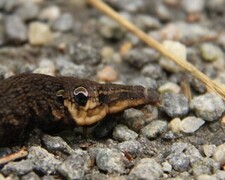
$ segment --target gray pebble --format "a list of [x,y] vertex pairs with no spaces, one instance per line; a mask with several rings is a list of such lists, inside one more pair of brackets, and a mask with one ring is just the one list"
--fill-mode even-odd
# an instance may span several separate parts
[[198,130],[198,129],[206,122],[201,119],[202,118],[197,118],[193,116],[189,116],[185,118],[184,118],[179,125],[179,128],[182,132],[187,133],[192,133]]
[[206,121],[213,121],[218,120],[219,116],[220,118],[222,114],[225,110],[225,105],[222,99],[218,96],[212,93],[206,93],[206,94],[193,98],[190,104],[191,109],[193,109],[197,116],[201,118]]
[[17,9],[15,13],[22,19],[24,20],[22,21],[27,21],[32,20],[37,18],[39,12],[39,8],[37,4],[35,3],[29,2],[25,2],[27,3],[24,3]]
[[59,56],[57,57],[56,58],[56,65],[59,69],[59,73],[63,76],[74,76],[80,78],[90,78],[92,71],[87,66],[83,65],[77,65],[70,61],[71,60],[67,57],[69,56]]
[[6,12],[10,12],[14,10],[19,4],[19,1],[17,0],[1,0],[1,6]]
[[85,44],[77,43],[79,44],[73,45],[75,44],[70,45],[68,49],[68,52],[70,56],[71,60],[77,64],[95,65],[99,64],[100,63],[102,59],[101,54],[97,50],[90,46]]
[[126,34],[126,32],[123,28],[122,29],[120,25],[108,17],[104,16],[102,16],[101,18],[100,16],[99,23],[99,27],[102,27],[99,30],[100,35],[105,38],[107,39],[111,39],[120,40],[124,38]]
[[168,126],[168,123],[166,121],[158,120],[154,120],[142,129],[141,130],[141,134],[145,136],[150,139],[154,139],[155,138],[160,134],[166,131]]
[[171,117],[177,117],[183,116],[188,113],[189,109],[189,103],[187,97],[181,94],[176,94],[168,92],[168,93],[163,94],[162,99],[162,110],[168,115]]
[[46,146],[47,150],[55,152],[53,151],[61,151],[65,153],[71,154],[75,152],[74,151],[62,138],[57,136],[55,137],[48,135],[44,135],[42,138],[43,144]]
[[159,20],[151,16],[145,14],[142,14],[138,15],[134,15],[136,16],[132,18],[134,22],[134,24],[140,28],[141,29],[145,31],[150,31],[148,30],[156,29],[160,28],[161,24],[160,24]]
[[204,9],[205,5],[205,0],[197,0],[193,1],[187,0],[183,0],[182,3],[182,9],[183,7],[185,11],[189,13],[199,13]]
[[5,175],[7,175],[12,174],[12,173],[20,176],[32,171],[34,167],[34,165],[32,161],[32,160],[27,159],[29,160],[22,160],[18,162],[10,162],[4,166],[2,170],[0,171]]
[[134,12],[132,13],[138,12],[144,9],[145,9],[145,5],[144,0],[137,0],[139,1],[133,0],[108,0],[112,6],[116,7],[117,9],[122,10],[126,12]]
[[44,174],[48,174],[55,173],[56,171],[56,167],[62,162],[55,158],[55,156],[39,146],[32,146],[29,150],[28,159],[32,161],[34,164],[34,169],[38,171],[43,173]]
[[221,49],[219,49],[221,48],[217,46],[212,44],[213,43],[205,43],[201,45],[200,49],[203,60],[207,61],[208,62],[216,61],[218,59],[223,57],[223,53]]
[[78,150],[76,150],[76,152],[67,158],[62,164],[57,167],[58,171],[65,177],[70,180],[79,179],[81,179],[83,176],[84,178],[85,173],[89,171],[91,165],[91,161],[90,157],[86,151]]
[[170,155],[170,158],[168,160],[169,162],[175,170],[180,172],[187,171],[190,167],[190,159],[183,153],[180,153],[176,154]]
[[68,13],[66,13],[61,15],[54,21],[54,23],[52,25],[52,29],[58,31],[65,32],[70,31],[72,30],[74,25],[74,21],[72,15]]
[[218,180],[215,176],[204,174],[200,174],[202,175],[197,176],[197,180]]
[[39,176],[35,173],[33,172],[31,172],[21,177],[21,180],[29,180],[27,179],[32,180],[40,180]]
[[145,179],[152,180],[159,179],[162,175],[163,173],[161,165],[154,160],[155,159],[148,158],[144,158],[139,161],[131,171],[129,174],[127,179],[129,180],[138,179]]
[[96,163],[99,169],[104,170],[102,171],[107,171],[109,173],[124,173],[125,169],[125,166],[123,160],[123,154],[117,150],[116,149],[102,148],[98,153],[96,157]]
[[11,15],[6,17],[4,22],[5,26],[5,31],[6,37],[9,42],[14,43],[16,44],[25,42],[28,38],[27,34],[27,30],[26,26],[20,17],[13,15]]
[[138,136],[139,135],[135,132],[131,130],[126,126],[121,124],[119,124],[114,128],[113,133],[113,137],[115,140],[122,141],[133,140],[137,138]]
[[167,161],[165,162],[163,162],[162,165],[162,169],[164,172],[168,172],[168,173],[172,171],[172,167],[170,163]]
[[142,70],[142,74],[145,76],[149,77],[153,79],[161,78],[163,74],[163,72],[161,66],[154,64],[147,64],[149,65],[145,65]]
[[216,174],[217,180],[224,180],[225,178],[225,171],[220,170],[219,172],[218,170]]
[[129,51],[123,56],[123,60],[132,66],[138,69],[140,69],[142,68],[148,63],[156,61],[159,57],[159,54],[155,51],[149,48],[141,48],[143,49],[138,48],[134,48]]
[[127,152],[131,154],[132,156],[136,156],[140,153],[141,153],[143,149],[142,148],[141,144],[138,141],[134,140],[128,140],[130,141],[125,141],[118,144],[118,148],[123,152]]
[[129,84],[134,85],[140,85],[144,87],[149,88],[155,89],[157,88],[157,84],[155,80],[148,77],[138,76],[140,77],[134,78],[129,82]]
[[145,116],[143,112],[139,110],[131,108],[126,110],[125,110],[123,115],[124,117],[123,123],[127,125],[128,127],[136,132],[138,132],[145,124]]

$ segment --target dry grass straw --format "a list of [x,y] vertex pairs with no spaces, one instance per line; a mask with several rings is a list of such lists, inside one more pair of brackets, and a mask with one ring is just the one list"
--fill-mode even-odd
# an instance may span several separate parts
[[223,86],[213,81],[203,73],[190,63],[182,59],[169,51],[163,47],[163,45],[158,42],[145,33],[136,26],[122,17],[115,11],[103,2],[100,0],[88,0],[89,3],[106,14],[117,22],[125,28],[134,34],[138,37],[144,42],[148,45],[156,50],[166,57],[167,57],[173,61],[185,70],[190,73],[195,77],[205,84],[208,90],[216,93],[222,97],[224,101],[225,99],[225,90]]

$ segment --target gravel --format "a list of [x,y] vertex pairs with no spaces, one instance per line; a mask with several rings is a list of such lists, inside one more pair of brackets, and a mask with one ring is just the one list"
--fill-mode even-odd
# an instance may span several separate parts
[[[158,90],[162,96],[161,103],[156,106],[147,105],[147,106],[128,109],[118,114],[112,114],[94,127],[76,127],[74,131],[65,129],[41,132],[37,129],[27,133],[29,138],[21,140],[21,144],[0,148],[0,158],[18,151],[24,145],[28,150],[29,156],[0,165],[0,179],[41,179],[45,180],[62,179],[123,179],[167,179],[171,180],[190,179],[202,180],[206,179],[225,179],[224,164],[224,115],[225,105],[223,101],[218,95],[208,92],[204,84],[184,71],[152,48],[146,45],[132,33],[128,32],[117,23],[83,1],[73,0],[66,3],[62,1],[27,0],[0,0],[0,58],[0,80],[22,72],[32,72],[60,76],[72,76],[102,82],[113,82],[132,85],[141,85],[147,88],[153,88]],[[162,1],[152,0],[105,0],[110,6],[127,19],[131,21],[176,54],[191,63],[212,79],[222,84],[225,83],[224,67],[225,47],[224,23],[225,15],[225,0],[206,1],[202,0],[191,1],[187,0],[166,0]],[[190,86],[191,97],[186,97],[184,85]],[[70,128],[74,128],[71,124]]]
[[189,110],[189,104],[188,100],[184,95],[180,94],[176,94],[168,92],[168,93],[163,94],[162,99],[162,109],[168,116],[173,117],[181,117],[187,114]]
[[147,179],[151,180],[158,179],[161,177],[163,172],[162,169],[161,165],[157,163],[154,159],[148,158],[143,158],[145,159],[141,159],[137,164],[131,171],[128,176],[128,178],[129,180],[134,179]]
[[206,93],[206,94],[199,96],[193,99],[190,104],[191,109],[196,113],[196,115],[206,121],[214,121],[218,119],[222,114],[225,110],[225,105],[222,99],[218,96],[212,93]]

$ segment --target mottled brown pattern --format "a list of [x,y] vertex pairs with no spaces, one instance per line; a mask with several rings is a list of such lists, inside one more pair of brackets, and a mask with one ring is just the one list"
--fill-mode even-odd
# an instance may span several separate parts
[[[0,146],[19,139],[19,138],[28,125],[42,125],[47,126],[55,122],[60,122],[75,125],[88,125],[88,123],[80,123],[75,119],[79,114],[79,121],[83,121],[84,117],[90,118],[94,112],[96,116],[101,110],[105,110],[106,114],[112,113],[116,113],[130,107],[147,104],[155,104],[159,103],[159,96],[157,92],[153,90],[147,90],[141,86],[130,86],[110,84],[100,84],[92,81],[70,77],[54,77],[46,75],[36,74],[19,74],[21,75],[16,75],[0,82]],[[86,105],[80,105],[74,97],[74,91],[77,87],[81,87],[87,90],[88,98]],[[95,122],[101,120],[104,116],[97,116],[94,119]]]

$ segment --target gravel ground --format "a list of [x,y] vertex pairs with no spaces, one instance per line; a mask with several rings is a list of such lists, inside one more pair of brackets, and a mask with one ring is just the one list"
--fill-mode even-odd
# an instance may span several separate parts
[[[82,135],[80,128],[75,128],[74,131],[67,130],[54,134],[43,134],[37,129],[31,132],[30,139],[24,144],[28,147],[29,154],[26,158],[5,164],[0,166],[0,179],[41,179],[45,180],[60,179],[149,179],[167,179],[174,180],[187,179],[208,180],[225,179],[225,135],[223,127],[225,123],[224,117],[225,105],[222,99],[214,94],[206,92],[205,86],[200,82],[183,71],[175,64],[170,62],[153,49],[149,48],[133,35],[127,32],[117,24],[109,18],[80,0],[48,0],[0,0],[0,78],[4,79],[14,74],[25,72],[31,72],[55,75],[67,75],[90,79],[102,82],[114,82],[126,84],[138,84],[158,89],[162,95],[162,107],[158,108],[149,105],[139,109],[128,109],[123,114],[110,118],[97,126],[94,131],[95,137],[91,134],[87,136]],[[225,0],[179,0],[104,0],[125,17],[163,44],[169,50],[193,64],[214,80],[225,83]],[[20,147],[0,148],[0,157],[17,151]],[[183,83],[190,84],[193,98],[190,99],[184,95]]]

